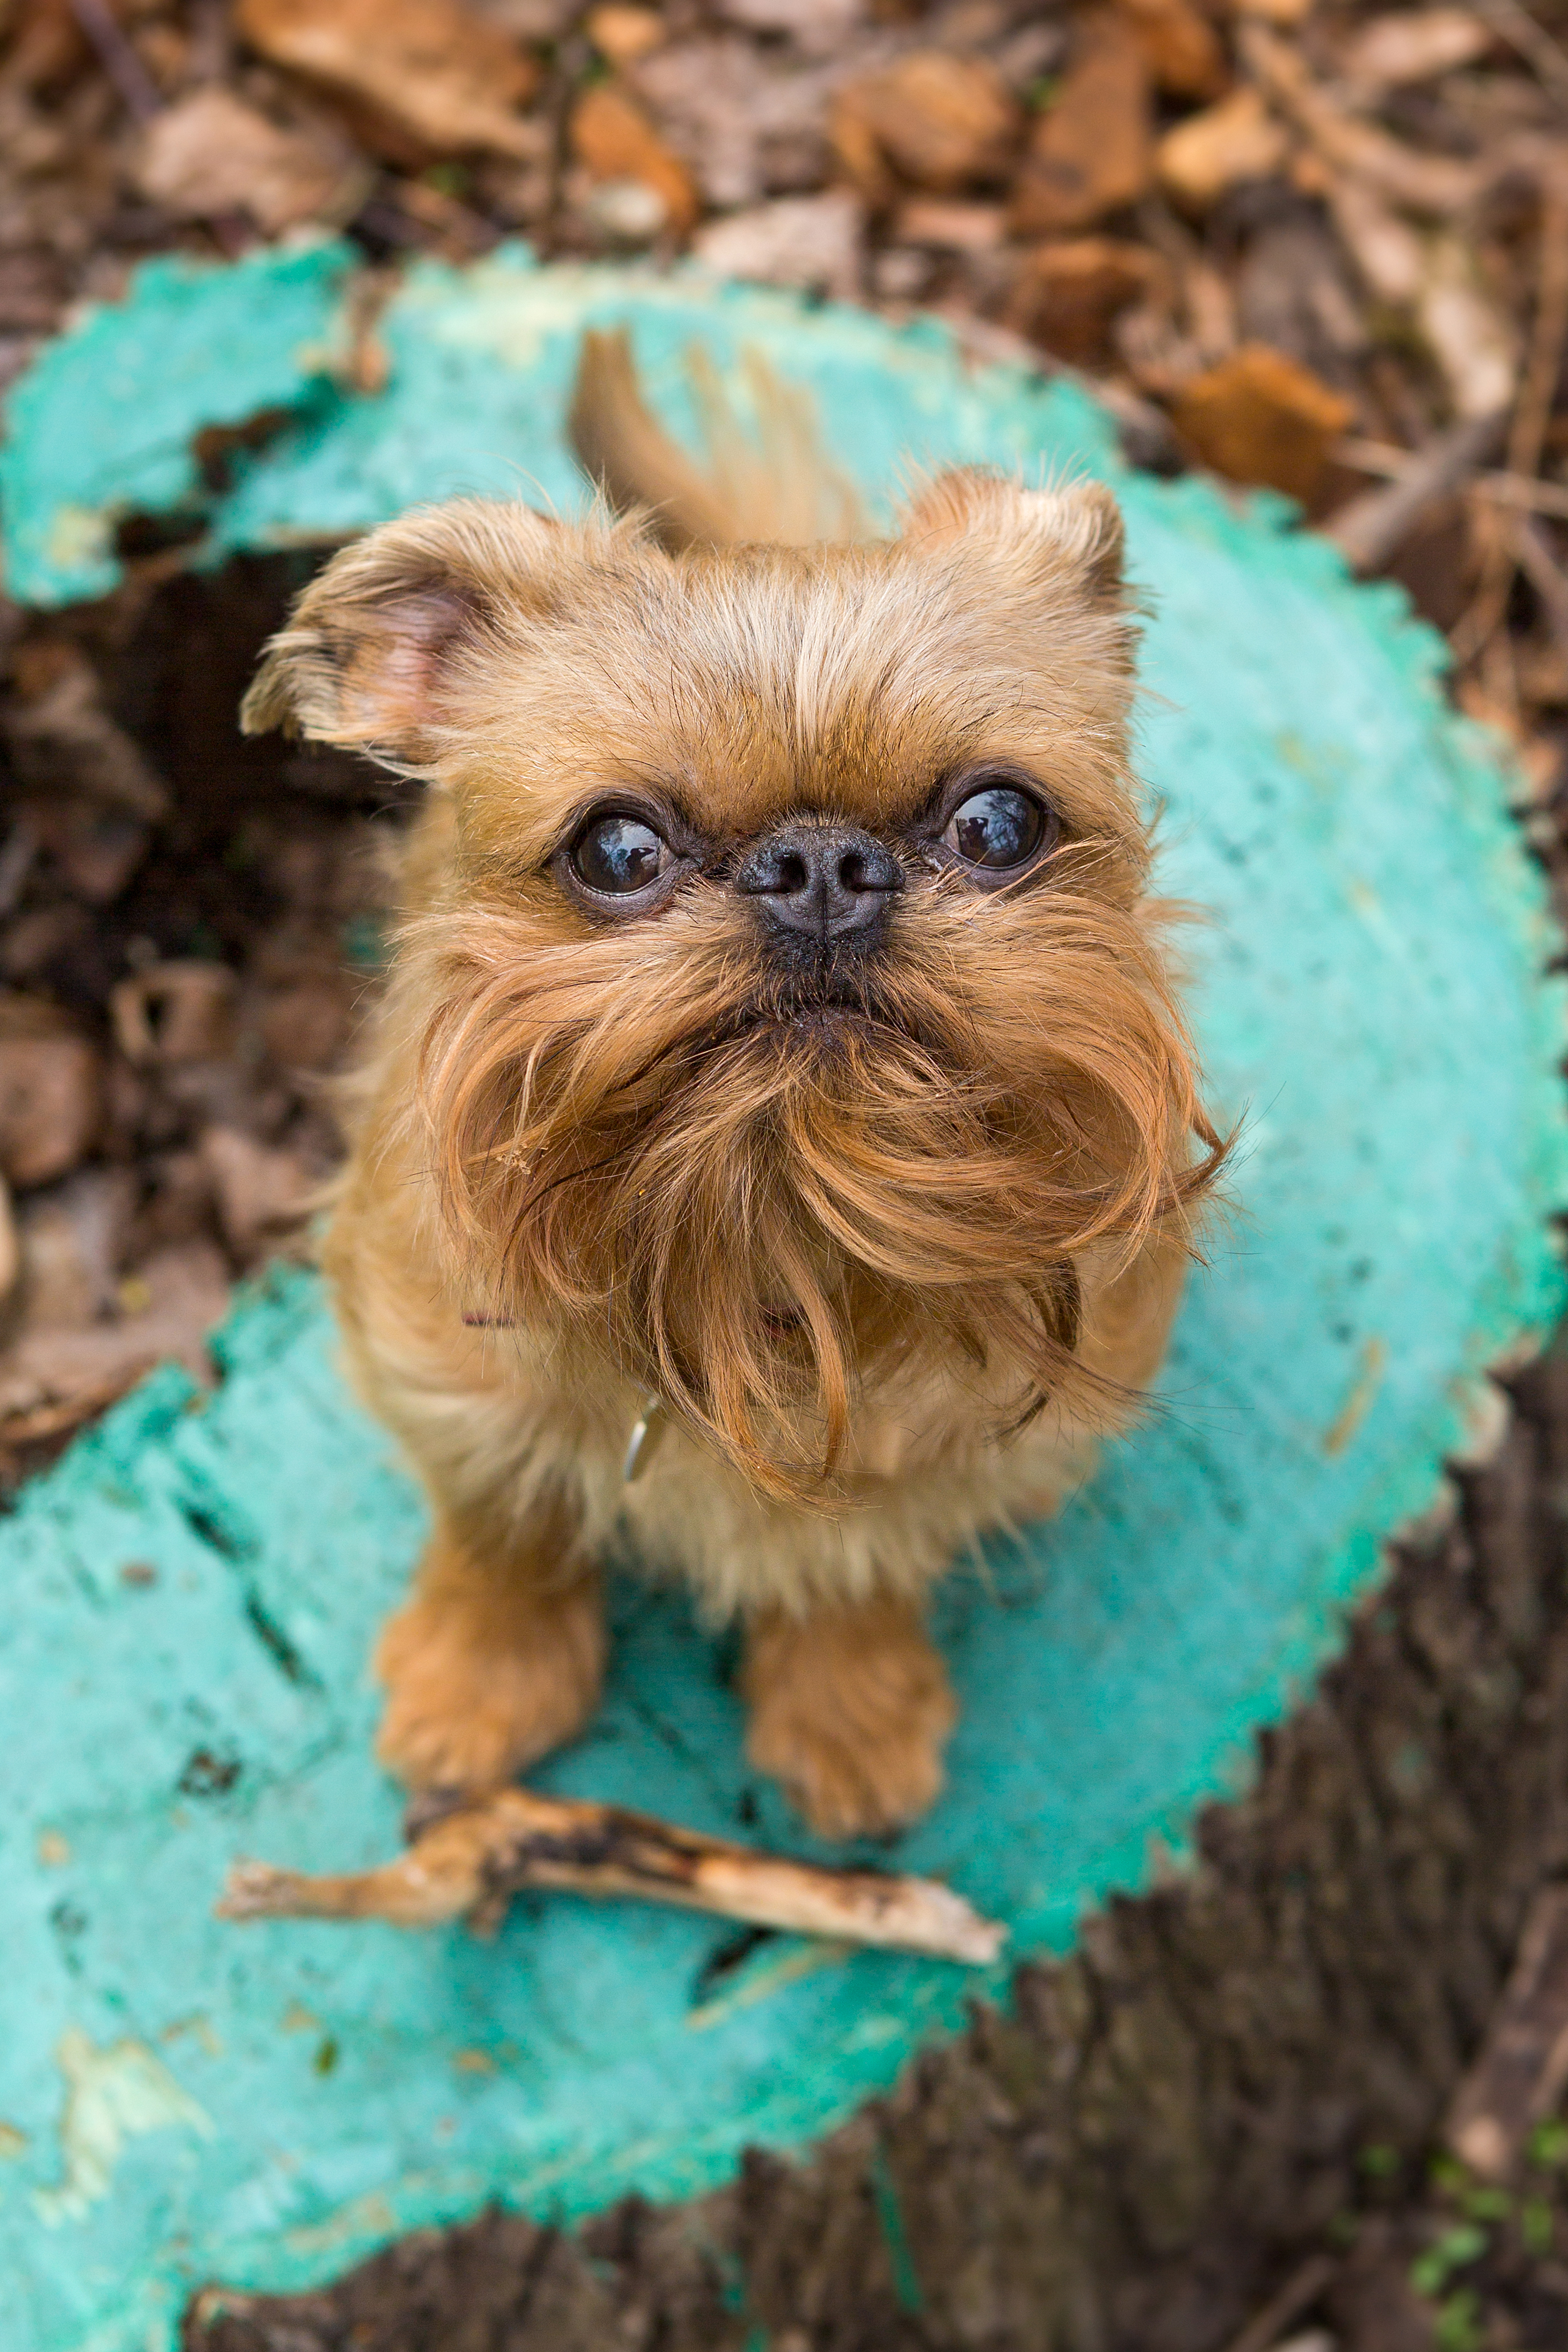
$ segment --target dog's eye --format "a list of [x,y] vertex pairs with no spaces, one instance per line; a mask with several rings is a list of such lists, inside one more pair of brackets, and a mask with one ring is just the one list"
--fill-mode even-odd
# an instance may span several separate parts
[[571,864],[579,879],[590,888],[604,895],[625,896],[645,889],[663,872],[670,856],[666,843],[655,829],[643,821],[625,814],[610,814],[593,820],[577,837],[570,853]]
[[1046,823],[1045,811],[1029,794],[1010,786],[993,785],[973,793],[954,810],[942,836],[946,845],[970,865],[994,870],[1021,866],[1039,846]]

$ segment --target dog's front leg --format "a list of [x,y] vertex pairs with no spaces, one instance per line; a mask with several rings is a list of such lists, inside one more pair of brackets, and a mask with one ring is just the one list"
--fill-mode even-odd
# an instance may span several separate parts
[[942,1751],[956,1714],[945,1670],[912,1601],[880,1595],[867,1601],[816,1608],[798,1616],[776,1609],[758,1612],[748,1622],[741,1686],[750,1711],[748,1754],[753,1764],[780,1781],[816,1832],[835,1838],[883,1833],[901,1828],[929,1809],[942,1785]]
[[548,1515],[532,1528],[500,1533],[438,1519],[408,1601],[384,1625],[377,1646],[374,1667],[388,1694],[376,1748],[383,1761],[410,1785],[478,1790],[493,1787],[577,1731],[597,1704],[603,1678],[605,1643],[598,1577],[574,1557],[569,1532]]

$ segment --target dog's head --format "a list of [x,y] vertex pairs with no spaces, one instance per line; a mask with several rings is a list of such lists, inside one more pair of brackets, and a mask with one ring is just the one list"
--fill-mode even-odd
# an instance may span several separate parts
[[403,938],[395,989],[421,1039],[414,1120],[464,1296],[591,1340],[774,1493],[826,1492],[857,1395],[939,1366],[1000,1427],[1072,1385],[1083,1254],[1134,1250],[1158,1222],[1187,1217],[1218,1165],[1145,892],[1149,846],[1126,742],[1132,653],[1115,500],[1098,487],[1037,492],[963,473],[942,478],[918,498],[897,541],[869,546],[664,551],[637,522],[561,527],[521,507],[464,502],[405,518],[337,556],[306,593],[251,693],[247,724],[288,723],[419,772],[451,806],[445,868]]

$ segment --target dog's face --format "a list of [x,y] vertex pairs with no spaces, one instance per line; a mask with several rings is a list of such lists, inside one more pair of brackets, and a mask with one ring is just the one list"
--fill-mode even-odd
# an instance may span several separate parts
[[465,1297],[594,1344],[776,1493],[824,1489],[858,1394],[939,1370],[1000,1427],[1074,1381],[1079,1259],[1095,1244],[1132,1250],[1157,1220],[1184,1213],[1209,1182],[1215,1159],[1144,893],[1149,846],[1126,754],[1132,646],[1120,576],[1120,519],[1108,492],[1027,493],[973,476],[948,476],[918,500],[900,539],[881,546],[665,554],[632,524],[560,528],[524,509],[462,503],[392,524],[333,561],[307,593],[251,694],[248,724],[287,722],[416,768],[450,804],[444,873],[403,940],[395,988],[422,1040],[416,1121]]

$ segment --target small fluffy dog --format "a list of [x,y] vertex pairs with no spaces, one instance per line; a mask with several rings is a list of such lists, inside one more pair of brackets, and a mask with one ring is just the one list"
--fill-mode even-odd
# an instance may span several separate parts
[[931,1805],[954,1707],[921,1616],[930,1584],[984,1529],[1051,1511],[1156,1370],[1222,1144],[1204,1113],[1148,878],[1150,843],[1127,745],[1134,644],[1115,499],[1097,485],[1034,492],[973,471],[945,474],[915,494],[896,539],[871,540],[791,398],[760,377],[761,455],[716,416],[712,471],[700,472],[646,412],[622,339],[586,339],[573,416],[577,447],[611,504],[570,528],[520,505],[460,499],[380,528],[326,564],[268,651],[244,719],[363,751],[429,784],[404,858],[402,929],[360,1083],[325,1257],[356,1380],[428,1489],[435,1526],[412,1598],[382,1633],[383,1759],[410,1783],[482,1789],[574,1735],[596,1705],[605,1656],[597,1563],[613,1545],[687,1582],[709,1617],[741,1619],[750,1754],[826,1835],[889,1831]]

